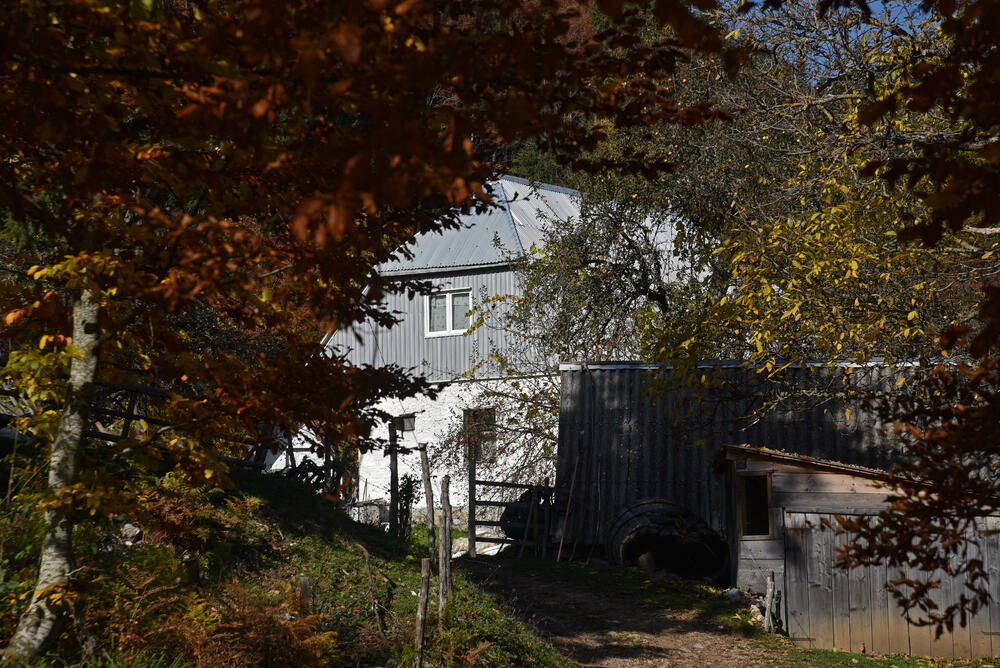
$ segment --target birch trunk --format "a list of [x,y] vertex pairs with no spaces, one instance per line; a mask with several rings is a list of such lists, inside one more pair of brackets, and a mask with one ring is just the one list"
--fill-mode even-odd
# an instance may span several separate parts
[[[48,480],[49,489],[54,495],[75,483],[78,475],[79,451],[90,416],[94,396],[100,341],[98,329],[99,304],[92,292],[86,291],[73,303],[73,343],[82,355],[71,362],[67,400],[51,450]],[[67,510],[49,508],[45,514],[47,528],[43,541],[37,581],[30,604],[20,619],[19,625],[3,655],[21,661],[26,661],[38,655],[57,638],[65,623],[65,604],[51,604],[51,594],[67,590],[74,565],[72,546],[72,521]]]

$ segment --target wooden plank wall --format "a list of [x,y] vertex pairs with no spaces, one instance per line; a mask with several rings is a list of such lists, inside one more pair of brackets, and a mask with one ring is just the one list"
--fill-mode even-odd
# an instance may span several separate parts
[[772,522],[775,529],[774,537],[768,540],[746,539],[739,541],[737,576],[737,586],[762,591],[769,570],[775,571],[776,582],[781,582],[784,570],[785,548],[782,530],[784,510],[847,514],[864,514],[875,512],[884,507],[886,490],[872,479],[850,474],[820,471],[805,465],[798,465],[765,459],[749,459],[741,462],[735,474],[771,473],[771,487]]
[[[844,546],[847,538],[824,526],[824,520],[837,526],[833,513],[784,511],[785,572],[784,581],[786,619],[790,638],[802,646],[813,648],[832,648],[876,654],[900,653],[927,656],[961,658],[985,658],[1000,654],[1000,599],[994,598],[989,607],[970,618],[965,628],[956,623],[955,629],[936,638],[933,628],[909,625],[904,613],[886,589],[884,583],[897,574],[883,565],[857,568],[847,571],[831,568],[837,546]],[[986,562],[994,597],[1000,594],[1000,534],[980,538],[981,552]],[[958,596],[965,584],[938,571],[933,577],[942,579],[942,585],[935,595],[935,601],[941,605]],[[983,518],[981,530],[1000,530],[1000,517]]]

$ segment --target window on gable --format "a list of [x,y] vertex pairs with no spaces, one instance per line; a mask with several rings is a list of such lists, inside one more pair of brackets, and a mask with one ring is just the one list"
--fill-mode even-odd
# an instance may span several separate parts
[[471,308],[471,289],[458,290],[442,292],[426,296],[426,336],[436,336],[462,334],[469,328],[470,320],[467,314]]
[[772,538],[770,491],[770,477],[767,473],[757,475],[743,475],[739,477],[740,487],[740,534],[742,538]]
[[463,410],[463,436],[466,448],[466,456],[479,461],[493,456],[496,442],[496,408],[477,408]]

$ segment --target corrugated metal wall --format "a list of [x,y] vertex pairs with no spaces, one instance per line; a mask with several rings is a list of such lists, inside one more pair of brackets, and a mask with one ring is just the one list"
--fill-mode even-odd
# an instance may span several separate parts
[[[404,294],[392,294],[388,300],[388,309],[402,314],[402,322],[391,328],[376,327],[368,323],[360,325],[356,331],[338,331],[333,334],[329,343],[339,349],[348,351],[349,360],[354,364],[382,365],[393,362],[405,368],[411,368],[432,380],[451,380],[472,369],[474,351],[488,352],[492,341],[503,348],[505,333],[483,327],[469,336],[457,335],[451,336],[425,337],[425,325],[424,296],[418,295],[411,300]],[[483,296],[515,294],[516,285],[513,273],[506,267],[491,269],[435,274],[417,278],[429,281],[444,290],[471,288],[473,304],[480,304]]]
[[[793,367],[781,372],[781,382],[768,381],[764,375],[733,365],[706,366],[698,370],[720,387],[701,394],[688,389],[672,389],[653,399],[645,392],[657,371],[643,365],[593,364],[586,368],[565,365],[562,374],[557,480],[562,502],[568,501],[573,487],[566,541],[601,545],[613,520],[625,507],[643,498],[660,497],[685,506],[716,528],[726,531],[728,498],[724,470],[717,465],[717,452],[720,445],[744,443],[872,467],[887,467],[895,452],[895,439],[879,436],[877,417],[863,410],[859,400],[833,396],[896,377],[885,368],[852,368],[847,385],[843,385],[844,368]],[[760,411],[773,402],[773,410]]]

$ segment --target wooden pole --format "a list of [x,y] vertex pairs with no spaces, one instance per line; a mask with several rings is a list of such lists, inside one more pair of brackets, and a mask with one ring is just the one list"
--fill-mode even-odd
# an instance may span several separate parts
[[549,488],[549,478],[544,478],[543,521],[543,531],[541,553],[541,559],[547,560],[547,554],[549,541],[551,534],[550,508],[551,504],[551,491]]
[[388,425],[389,435],[389,444],[388,448],[390,472],[390,497],[389,520],[389,533],[394,536],[399,536],[399,501],[398,478],[397,439],[396,425],[391,420]]
[[474,450],[470,446],[468,454],[468,472],[469,484],[468,503],[468,556],[473,559],[477,557],[476,546],[476,463]]
[[580,463],[581,458],[581,454],[578,454],[574,467],[567,503],[562,529],[562,534],[560,538],[559,546],[556,560],[558,564],[560,560],[567,527],[569,514],[572,501],[576,478]]
[[774,604],[774,596],[775,588],[774,571],[770,569],[766,582],[765,608],[764,613],[764,630],[767,632],[773,632],[774,628],[773,612]]
[[439,629],[444,629],[446,606],[450,585],[451,537],[451,514],[449,494],[450,476],[444,475],[441,482],[441,501],[442,509],[439,536],[440,541],[439,564]]
[[444,549],[445,561],[447,562],[446,573],[447,590],[449,594],[453,587],[452,566],[453,530],[453,516],[452,507],[450,501],[450,476],[445,487],[445,497],[443,505],[443,510],[445,517],[444,523],[446,532]]
[[427,517],[428,547],[432,568],[435,572],[439,571],[438,557],[438,551],[435,528],[436,521],[433,494],[433,490],[431,481],[429,459],[426,443],[421,443],[419,447],[421,462],[423,485],[425,492],[425,497]]
[[529,499],[529,510],[524,529],[520,546],[519,547],[518,558],[523,558],[524,552],[529,536],[529,531],[535,517],[535,504],[537,496],[537,489],[533,487]]
[[414,663],[415,668],[422,668],[423,661],[424,639],[424,633],[428,601],[431,564],[431,560],[425,557],[421,562],[421,583],[417,613],[416,624],[416,638],[415,643],[416,655]]

